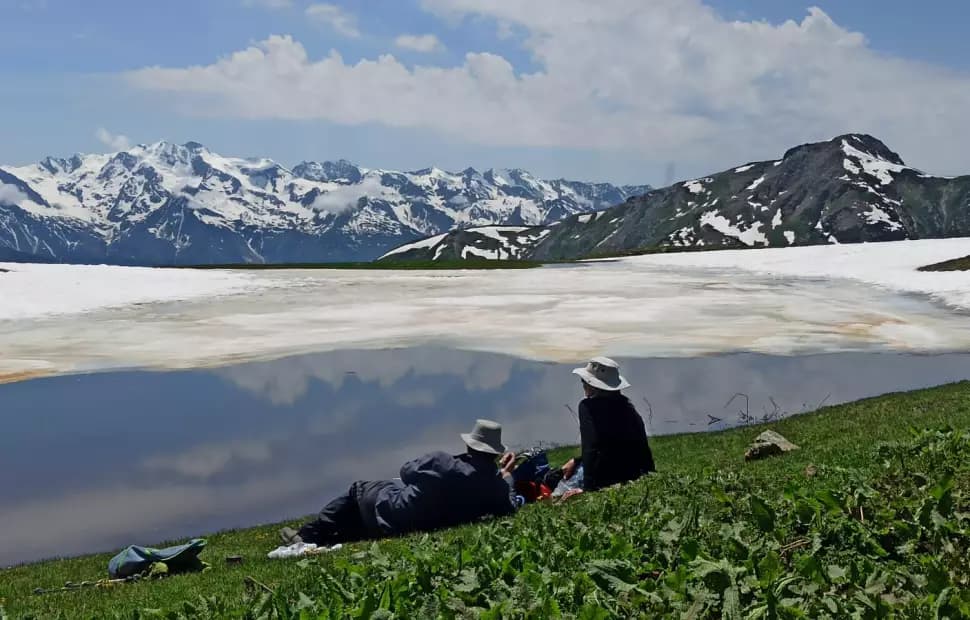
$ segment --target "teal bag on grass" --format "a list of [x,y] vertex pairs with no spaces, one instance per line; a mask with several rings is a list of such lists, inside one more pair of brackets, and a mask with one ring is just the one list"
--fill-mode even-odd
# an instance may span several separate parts
[[150,568],[154,562],[164,562],[168,567],[170,572],[174,573],[199,569],[203,566],[197,555],[205,548],[206,539],[193,539],[187,543],[159,549],[133,545],[124,549],[109,561],[108,570],[110,577],[115,579],[124,578],[143,572]]

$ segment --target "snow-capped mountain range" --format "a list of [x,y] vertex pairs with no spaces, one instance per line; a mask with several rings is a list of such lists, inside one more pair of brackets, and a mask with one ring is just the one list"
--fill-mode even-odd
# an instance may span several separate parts
[[781,159],[745,164],[722,172],[652,191],[596,213],[575,214],[549,226],[525,229],[469,229],[417,242],[391,251],[388,260],[447,260],[480,258],[563,259],[613,254],[652,248],[709,248],[758,247],[846,243],[970,236],[970,175],[953,178],[933,177],[906,165],[898,155],[873,136],[850,133],[827,142],[802,145],[789,150]]
[[155,265],[353,261],[371,260],[402,243],[459,228],[490,225],[543,226],[574,214],[602,209],[648,191],[649,187],[537,179],[522,169],[450,172],[435,168],[406,172],[362,168],[347,162],[303,162],[290,170],[271,160],[223,157],[194,142],[182,145],[160,142],[110,154],[76,155],[68,159],[48,158],[37,164],[22,167],[0,166],[0,260],[20,260]]

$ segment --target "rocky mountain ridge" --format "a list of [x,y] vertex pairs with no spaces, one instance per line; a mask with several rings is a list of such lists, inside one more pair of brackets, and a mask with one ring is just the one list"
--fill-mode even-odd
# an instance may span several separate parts
[[[944,237],[970,236],[970,176],[951,178],[929,176],[905,164],[901,157],[876,138],[862,134],[847,134],[826,142],[802,145],[788,150],[780,160],[748,163],[719,173],[653,190],[610,208],[591,213],[573,215],[509,241],[503,251],[520,259],[549,260],[615,254],[649,248],[736,248],[867,242]],[[495,240],[475,234],[475,228],[446,235],[427,248],[419,243],[393,250],[392,259],[450,260],[481,256],[485,250],[496,251]],[[475,248],[477,253],[468,254],[467,247]]]
[[269,159],[226,158],[193,141],[182,145],[160,142],[110,154],[78,155],[66,159],[50,158],[26,167],[0,167],[0,260],[155,265],[353,261],[369,261],[401,243],[459,228],[488,225],[532,226],[549,224],[570,215],[606,207],[647,191],[649,187],[537,179],[522,169],[450,172],[434,168],[408,172],[363,168],[346,161],[303,162],[290,170]]

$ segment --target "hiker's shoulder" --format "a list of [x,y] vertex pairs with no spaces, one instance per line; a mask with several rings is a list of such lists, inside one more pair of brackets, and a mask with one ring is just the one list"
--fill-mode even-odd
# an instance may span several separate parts
[[585,398],[579,403],[579,416],[599,414],[601,412],[634,412],[636,411],[630,400],[624,395],[618,394],[610,394],[612,395],[597,396]]
[[447,466],[452,466],[455,462],[457,460],[455,456],[443,451],[435,451],[425,454],[416,460],[433,468]]
[[589,415],[609,408],[609,403],[598,397],[586,397],[580,401],[578,408],[578,412],[580,416]]

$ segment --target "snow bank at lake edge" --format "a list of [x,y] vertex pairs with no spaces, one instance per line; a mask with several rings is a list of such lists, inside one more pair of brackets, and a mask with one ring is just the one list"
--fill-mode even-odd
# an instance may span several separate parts
[[720,273],[738,271],[771,276],[833,280],[847,279],[897,292],[924,295],[955,308],[970,311],[970,271],[934,272],[917,271],[920,267],[970,255],[970,238],[955,238],[891,242],[741,250],[728,250],[646,255],[624,259],[636,265],[716,270]]
[[0,263],[0,311],[0,321],[37,318],[55,315],[76,314],[114,307],[174,301],[181,301],[243,293],[270,284],[254,274],[222,270],[169,269],[96,265],[61,265],[21,263]]

